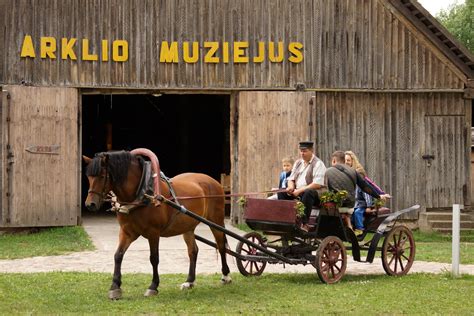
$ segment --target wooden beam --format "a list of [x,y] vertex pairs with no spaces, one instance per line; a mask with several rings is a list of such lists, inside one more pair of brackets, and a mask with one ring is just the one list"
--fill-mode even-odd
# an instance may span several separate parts
[[474,79],[468,79],[467,83],[466,84],[466,89],[465,87],[463,98],[466,99],[474,99]]

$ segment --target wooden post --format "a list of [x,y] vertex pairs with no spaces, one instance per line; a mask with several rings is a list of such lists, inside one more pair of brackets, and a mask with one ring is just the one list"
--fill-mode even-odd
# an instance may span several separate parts
[[452,233],[452,274],[455,278],[459,276],[460,247],[460,213],[461,205],[457,204],[453,204]]

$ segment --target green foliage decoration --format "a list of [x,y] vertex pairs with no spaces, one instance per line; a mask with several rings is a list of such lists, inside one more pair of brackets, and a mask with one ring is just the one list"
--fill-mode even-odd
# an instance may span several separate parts
[[321,203],[328,203],[332,202],[332,203],[336,204],[337,207],[341,207],[343,202],[344,202],[348,195],[348,192],[345,190],[334,192],[336,191],[328,191],[323,193],[320,198]]
[[374,206],[377,208],[383,207],[385,205],[385,201],[381,199],[374,199]]
[[245,208],[247,203],[247,200],[245,196],[241,196],[237,201],[237,202],[241,208]]
[[298,202],[295,205],[296,215],[298,218],[302,218],[305,214],[305,208],[304,204],[300,201],[296,201]]

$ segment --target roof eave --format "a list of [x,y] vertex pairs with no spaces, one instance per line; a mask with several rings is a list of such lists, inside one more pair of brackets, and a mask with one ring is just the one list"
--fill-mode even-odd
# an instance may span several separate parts
[[415,27],[426,36],[442,51],[444,55],[464,73],[468,79],[474,79],[474,55],[461,43],[419,3],[415,0],[389,0],[391,4],[411,22],[412,22]]

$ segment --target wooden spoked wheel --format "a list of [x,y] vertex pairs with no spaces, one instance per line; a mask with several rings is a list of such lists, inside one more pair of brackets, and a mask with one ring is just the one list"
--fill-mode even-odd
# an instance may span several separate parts
[[347,254],[346,249],[341,239],[335,236],[328,236],[322,240],[316,253],[315,262],[317,273],[321,281],[328,284],[336,283],[344,276],[347,265]]
[[412,232],[406,226],[396,226],[389,232],[384,241],[382,249],[382,264],[385,271],[388,275],[395,276],[401,276],[407,274],[411,267],[414,261],[416,248]]
[[[253,260],[242,260],[236,257],[237,266],[241,274],[245,276],[257,276],[261,275],[265,268],[267,263]],[[241,241],[239,241],[236,248],[236,252],[244,256],[254,256],[258,255],[258,249]],[[265,248],[267,248],[263,238],[259,233],[255,232],[250,232],[243,236],[243,237],[256,244]]]

